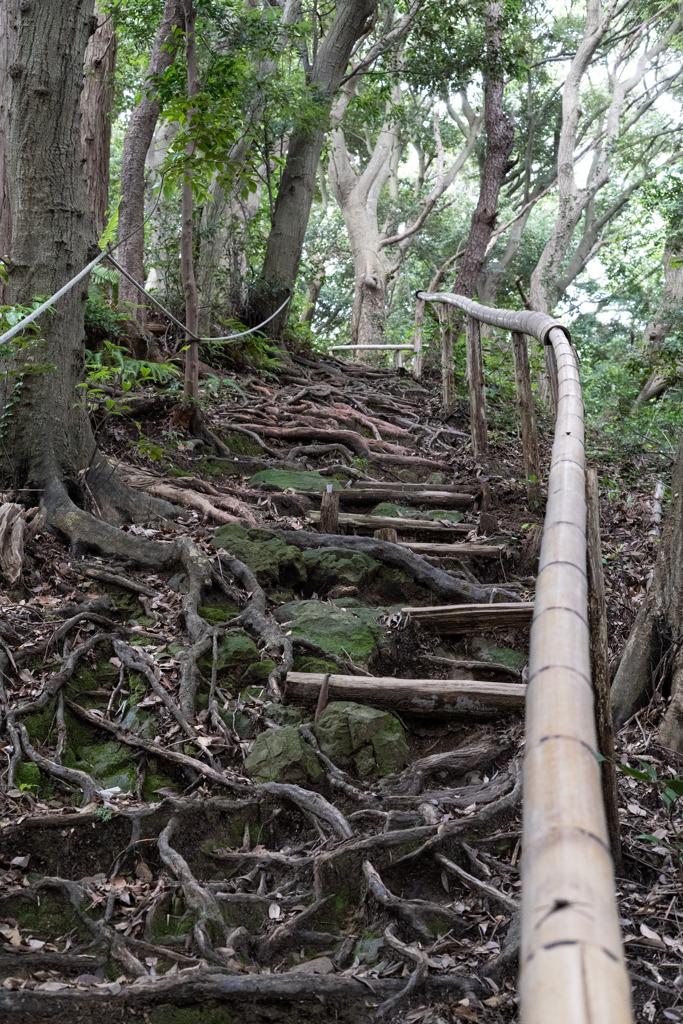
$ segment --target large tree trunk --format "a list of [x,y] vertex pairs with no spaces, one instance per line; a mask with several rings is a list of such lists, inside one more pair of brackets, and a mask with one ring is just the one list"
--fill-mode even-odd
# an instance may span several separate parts
[[[193,417],[198,413],[197,406],[199,397],[198,376],[198,295],[194,264],[193,241],[193,220],[194,210],[191,159],[195,151],[195,143],[191,141],[187,145],[185,151],[188,161],[183,177],[182,198],[181,271],[182,282],[185,299],[186,347],[184,397],[186,404],[191,404]],[[188,99],[197,96],[201,89],[196,62],[195,31],[196,12],[193,0],[184,0],[185,29]],[[188,110],[188,125],[191,125],[194,110]]]
[[[660,302],[655,315],[646,327],[641,343],[644,359],[653,360],[663,347],[665,341],[674,324],[680,317],[680,311],[683,300],[683,251],[667,248],[663,255],[664,273],[664,286]],[[650,400],[662,394],[668,386],[667,376],[660,371],[651,374],[638,397],[639,402]]]
[[[132,113],[124,141],[121,171],[121,199],[119,209],[118,236],[121,241],[118,251],[118,261],[136,281],[144,285],[144,258],[145,162],[159,114],[159,103],[153,92],[152,77],[164,72],[173,62],[177,47],[177,36],[173,33],[184,26],[183,0],[166,0],[160,25],[154,40],[142,98]],[[136,318],[143,326],[146,320],[146,309],[141,303],[140,293],[122,275],[119,284],[119,304],[132,303],[137,307]]]
[[[11,218],[7,171],[7,152],[9,121],[9,110],[12,79],[9,72],[15,53],[19,0],[2,0],[0,7],[0,88],[0,257],[6,258],[9,254],[11,245]],[[5,284],[0,278],[0,304],[5,302]]]
[[111,113],[114,95],[114,74],[116,63],[117,41],[112,17],[100,11],[100,3],[95,3],[95,11],[98,21],[97,29],[90,38],[85,52],[84,86],[81,98],[81,142],[88,197],[97,236],[101,236],[105,228],[109,199],[109,179],[111,128]]
[[681,626],[683,619],[683,438],[677,453],[671,487],[672,501],[660,548],[650,589],[633,626],[612,687],[611,699],[616,728],[620,727],[651,695],[655,686],[661,682],[665,693],[670,692],[671,702],[663,720],[660,737],[664,745],[683,753],[683,649],[680,644]]
[[[97,252],[80,156],[80,96],[83,85],[83,59],[88,37],[93,29],[92,0],[54,0],[23,4],[18,24],[17,45],[11,67],[11,92],[7,162],[12,218],[12,239],[8,301],[26,304],[36,295],[51,295],[78,273]],[[98,520],[77,506],[94,497],[103,516],[120,523],[132,513],[156,507],[151,499],[140,499],[117,481],[110,467],[98,456],[87,411],[76,388],[82,377],[84,346],[84,306],[88,289],[83,281],[59,300],[52,315],[43,315],[39,320],[40,340],[26,347],[15,346],[15,355],[2,363],[0,398],[3,416],[0,474],[3,482],[35,502],[39,491],[49,522],[70,538],[129,554],[136,538]]]
[[[324,128],[299,128],[292,136],[275,206],[263,267],[250,297],[252,323],[261,322],[273,313],[293,291],[297,276],[312,202],[317,170],[325,135]],[[335,17],[320,46],[309,77],[310,84],[322,112],[327,110],[340,87],[354,44],[362,34],[367,21],[376,9],[377,0],[341,0],[336,5]],[[286,318],[286,311],[268,324],[267,332],[274,336],[280,331]]]

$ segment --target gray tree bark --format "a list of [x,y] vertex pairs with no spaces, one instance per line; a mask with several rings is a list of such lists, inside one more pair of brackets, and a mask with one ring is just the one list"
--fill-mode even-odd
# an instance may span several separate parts
[[[11,244],[11,218],[7,170],[7,151],[9,123],[9,110],[12,80],[9,69],[14,59],[18,18],[19,0],[4,0],[0,6],[0,72],[0,257],[5,257],[9,255]],[[5,302],[5,283],[0,279],[0,304]]]
[[[290,140],[286,162],[276,201],[263,267],[250,297],[251,323],[259,323],[271,315],[293,290],[300,265],[304,239],[312,202],[317,170],[325,135],[324,128],[296,130]],[[309,81],[322,113],[329,110],[332,100],[339,90],[354,44],[363,33],[366,23],[377,7],[377,0],[338,0],[334,19],[320,45],[309,76]],[[286,311],[268,324],[268,333],[276,337],[286,320]]]
[[[651,360],[660,352],[675,322],[680,320],[681,308],[683,301],[683,250],[679,247],[675,252],[668,246],[663,255],[664,273],[664,287],[656,313],[647,325],[641,343],[641,347],[644,357]],[[666,390],[668,383],[666,375],[659,371],[651,374],[638,396],[638,402],[647,401],[657,397]]]
[[[85,267],[98,251],[93,233],[80,152],[80,97],[83,86],[83,60],[88,37],[94,29],[92,0],[22,1],[15,53],[10,69],[11,87],[7,164],[12,221],[8,301],[25,304],[37,295],[51,295]],[[39,320],[40,338],[25,348],[15,344],[13,356],[0,364],[0,396],[2,443],[0,450],[0,478],[34,503],[38,491],[49,522],[71,539],[130,553],[132,538],[81,509],[94,495],[102,515],[115,523],[160,505],[149,499],[140,499],[116,480],[110,467],[98,456],[87,410],[76,388],[83,376],[84,312],[88,281],[83,281],[60,299],[52,315],[43,315]]]
[[106,218],[109,202],[109,178],[111,130],[111,113],[114,95],[114,73],[116,65],[117,41],[112,17],[102,12],[99,3],[95,3],[97,29],[90,38],[85,52],[84,86],[81,98],[81,141],[87,190],[97,236],[101,236],[106,225]]
[[[174,62],[177,45],[174,30],[184,26],[183,0],[166,0],[160,25],[153,43],[147,75],[147,80],[141,100],[131,115],[123,146],[121,174],[121,199],[119,209],[118,236],[121,241],[118,251],[118,261],[136,281],[144,285],[144,257],[145,161],[159,114],[159,102],[153,91],[153,77],[164,72]],[[142,326],[146,321],[146,308],[140,304],[140,294],[122,275],[119,284],[119,304],[132,303],[137,307],[136,318]]]

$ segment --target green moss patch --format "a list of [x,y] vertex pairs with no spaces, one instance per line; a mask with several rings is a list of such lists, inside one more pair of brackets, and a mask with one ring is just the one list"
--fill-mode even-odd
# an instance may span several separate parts
[[365,554],[338,548],[324,548],[303,551],[303,559],[308,578],[309,586],[314,590],[323,595],[327,594],[334,586],[341,585],[361,586],[367,583],[379,567],[379,562]]
[[291,587],[301,585],[306,579],[306,572],[301,553],[297,548],[287,544],[279,537],[270,531],[254,529],[248,530],[236,524],[227,524],[217,530],[212,540],[212,545],[217,548],[223,548],[248,565],[264,588]]
[[470,642],[471,650],[477,659],[485,662],[502,664],[519,671],[528,663],[528,655],[508,648],[499,647],[482,637],[474,637]]
[[314,732],[323,752],[338,766],[347,769],[355,768],[356,773],[362,778],[373,775],[383,776],[400,771],[406,765],[408,758],[408,749],[403,729],[399,721],[390,713],[348,701],[337,701],[329,704],[319,716],[314,726]]
[[383,632],[376,620],[378,612],[363,606],[345,607],[312,600],[287,603],[276,610],[275,617],[279,623],[289,623],[292,633],[297,636],[303,636],[315,642],[327,653],[350,657],[354,661],[368,663],[379,651],[383,637]]
[[339,481],[314,471],[276,470],[263,470],[251,477],[249,482],[253,484],[261,484],[276,487],[280,490],[292,489],[296,491],[321,493],[326,491],[328,484],[332,485],[333,491],[341,490],[342,486]]
[[283,728],[267,730],[257,738],[251,751],[244,763],[245,770],[257,781],[264,782],[274,781],[306,785],[323,775],[323,770],[310,746],[304,742],[296,726],[288,726]]

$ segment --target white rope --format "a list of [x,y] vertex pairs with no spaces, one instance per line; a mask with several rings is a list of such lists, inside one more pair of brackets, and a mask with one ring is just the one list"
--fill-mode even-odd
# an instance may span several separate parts
[[271,321],[284,309],[291,299],[291,294],[286,299],[273,314],[256,326],[236,334],[220,337],[198,337],[176,318],[153,296],[141,285],[115,260],[111,254],[107,252],[108,259],[118,271],[159,309],[184,332],[197,342],[226,342],[236,340],[257,331]]
[[167,310],[149,293],[128,274],[113,257],[109,251],[104,251],[53,295],[28,315],[0,336],[0,345],[4,344],[22,332],[25,327],[34,321],[44,312],[52,306],[77,283],[90,273],[92,269],[104,259],[108,259],[119,272],[125,277],[187,335],[197,342],[218,342],[222,343],[234,341],[259,330],[277,316],[287,305],[291,298],[291,293],[275,312],[265,320],[256,326],[238,333],[222,337],[197,337],[183,324]]
[[84,277],[99,263],[109,254],[105,251],[92,261],[77,275],[66,284],[62,288],[14,326],[0,336],[0,345],[10,340],[22,331],[24,327],[32,322],[72,288],[77,283]]

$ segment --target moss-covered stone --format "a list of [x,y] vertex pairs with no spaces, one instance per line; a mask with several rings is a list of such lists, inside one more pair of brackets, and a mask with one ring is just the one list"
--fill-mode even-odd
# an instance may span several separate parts
[[251,751],[244,763],[245,770],[257,781],[264,782],[273,781],[305,785],[319,778],[323,771],[312,749],[302,739],[297,728],[292,725],[284,728],[267,730],[257,738]]
[[301,712],[298,708],[274,703],[267,705],[266,711],[267,717],[277,724],[283,727],[300,725],[303,717]]
[[212,540],[212,545],[217,548],[224,548],[249,566],[256,576],[259,582],[264,588],[291,587],[300,585],[306,578],[306,572],[301,553],[297,548],[287,544],[279,537],[270,531],[253,529],[248,530],[236,524],[226,524],[217,530]]
[[330,673],[335,673],[339,671],[338,667],[334,662],[312,657],[299,655],[294,658],[293,667],[293,671],[300,672],[325,674]]
[[239,614],[239,610],[237,606],[229,601],[221,604],[214,604],[202,605],[198,607],[198,611],[199,615],[212,625],[226,622]]
[[382,631],[376,620],[377,611],[362,606],[342,607],[318,601],[310,600],[289,603],[280,607],[274,614],[278,623],[289,623],[292,633],[297,636],[304,636],[316,643],[327,653],[350,657],[355,661],[367,663],[378,653],[383,635]]
[[528,663],[528,655],[508,648],[499,647],[482,637],[473,637],[470,643],[471,649],[476,658],[485,662],[502,664],[519,671]]
[[56,701],[50,701],[43,710],[27,717],[24,721],[24,724],[31,740],[42,744],[46,742],[54,722],[56,707]]
[[461,522],[464,518],[463,514],[456,510],[432,510],[426,511],[389,502],[382,502],[373,508],[371,514],[377,516],[395,517],[414,520],[418,519],[433,520],[444,520],[455,523]]
[[[259,681],[259,676],[268,676],[272,662],[261,663],[258,649],[252,639],[244,630],[234,629],[226,632],[217,644],[217,673],[220,683],[225,686],[240,685],[248,675],[247,681]],[[199,668],[208,679],[211,673],[213,657],[211,652],[199,659]],[[265,669],[255,667],[264,664]]]
[[463,521],[464,515],[460,512],[456,510],[431,510],[426,514],[428,519],[435,520],[444,520],[448,522],[457,523]]
[[81,749],[80,754],[82,762],[88,766],[87,770],[106,788],[112,788],[117,786],[124,792],[134,792],[137,779],[137,768],[133,760],[130,748],[113,740]]
[[15,784],[20,790],[37,791],[40,785],[41,779],[41,774],[38,765],[32,761],[26,761],[18,764],[15,771]]
[[150,758],[147,768],[142,789],[142,799],[147,802],[158,802],[164,799],[164,794],[159,793],[158,790],[165,789],[174,789],[178,788],[174,782],[162,769],[161,762],[154,758]]
[[323,752],[338,766],[347,769],[354,767],[360,778],[372,775],[384,776],[401,770],[408,761],[408,749],[401,723],[390,713],[348,701],[331,702],[319,716],[314,726],[314,732]]
[[278,470],[263,470],[251,477],[249,483],[254,484],[262,484],[276,487],[281,490],[292,489],[296,491],[321,493],[327,489],[328,484],[332,485],[333,490],[341,490],[342,486],[339,481],[314,471]]
[[367,583],[379,567],[379,562],[364,553],[350,551],[338,548],[323,548],[303,551],[303,558],[310,588],[325,596],[334,587],[340,585],[362,586]]

